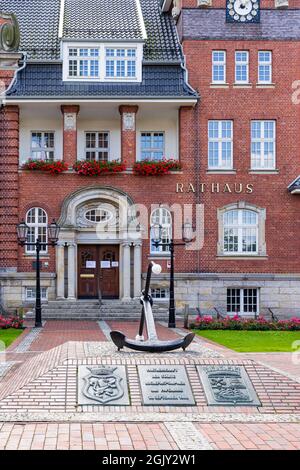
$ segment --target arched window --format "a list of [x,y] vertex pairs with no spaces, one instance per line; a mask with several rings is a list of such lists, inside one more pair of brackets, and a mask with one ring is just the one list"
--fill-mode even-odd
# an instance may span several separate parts
[[152,212],[150,221],[151,249],[151,253],[164,252],[169,253],[169,246],[163,246],[155,247],[152,242],[152,227],[157,224],[162,225],[162,238],[161,243],[167,243],[171,240],[172,236],[172,217],[170,212],[168,209],[160,207],[156,209]]
[[[28,236],[28,243],[36,242],[37,238],[43,243],[47,243],[47,230],[48,220],[47,213],[41,208],[34,207],[30,209],[27,213],[26,218],[26,222],[29,227]],[[25,247],[27,253],[35,253],[35,245],[29,245]],[[41,251],[41,253],[46,253],[48,247],[44,246]]]
[[223,215],[223,241],[224,253],[254,254],[258,253],[258,215],[256,211],[245,209],[234,209],[225,211]]

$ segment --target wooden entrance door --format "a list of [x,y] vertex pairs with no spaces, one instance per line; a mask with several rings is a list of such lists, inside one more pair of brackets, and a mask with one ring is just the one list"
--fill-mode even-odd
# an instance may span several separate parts
[[119,298],[119,245],[80,245],[78,248],[78,298],[85,299],[94,299],[98,298],[99,288],[103,299],[115,299]]

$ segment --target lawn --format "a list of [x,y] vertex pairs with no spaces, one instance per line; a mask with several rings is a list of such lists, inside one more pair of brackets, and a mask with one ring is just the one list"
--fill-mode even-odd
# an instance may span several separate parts
[[0,341],[3,341],[5,344],[6,349],[23,331],[24,330],[13,329],[15,328],[8,328],[10,329],[6,329],[0,330]]
[[206,338],[226,347],[239,352],[291,352],[295,350],[291,348],[294,341],[300,341],[300,331],[247,331],[225,330],[194,330],[197,335]]

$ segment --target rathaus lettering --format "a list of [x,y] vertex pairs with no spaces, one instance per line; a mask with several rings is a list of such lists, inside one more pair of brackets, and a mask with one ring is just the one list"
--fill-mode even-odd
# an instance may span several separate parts
[[[249,194],[253,193],[254,188],[252,184],[234,183],[199,183],[199,192],[202,193],[208,192],[213,193],[222,193]],[[186,184],[182,183],[176,183],[176,193],[196,193],[196,185],[189,183]]]

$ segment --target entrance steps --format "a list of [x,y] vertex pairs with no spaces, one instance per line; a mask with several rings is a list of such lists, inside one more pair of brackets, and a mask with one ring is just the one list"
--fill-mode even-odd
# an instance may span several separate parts
[[[43,319],[64,320],[121,320],[136,321],[140,319],[141,311],[141,305],[138,299],[124,302],[120,300],[103,300],[100,308],[98,300],[84,300],[70,301],[64,300],[50,301],[42,306],[42,315]],[[161,321],[167,321],[168,315],[168,304],[154,304],[153,311],[155,319]],[[26,313],[26,319],[34,318],[34,311]]]

